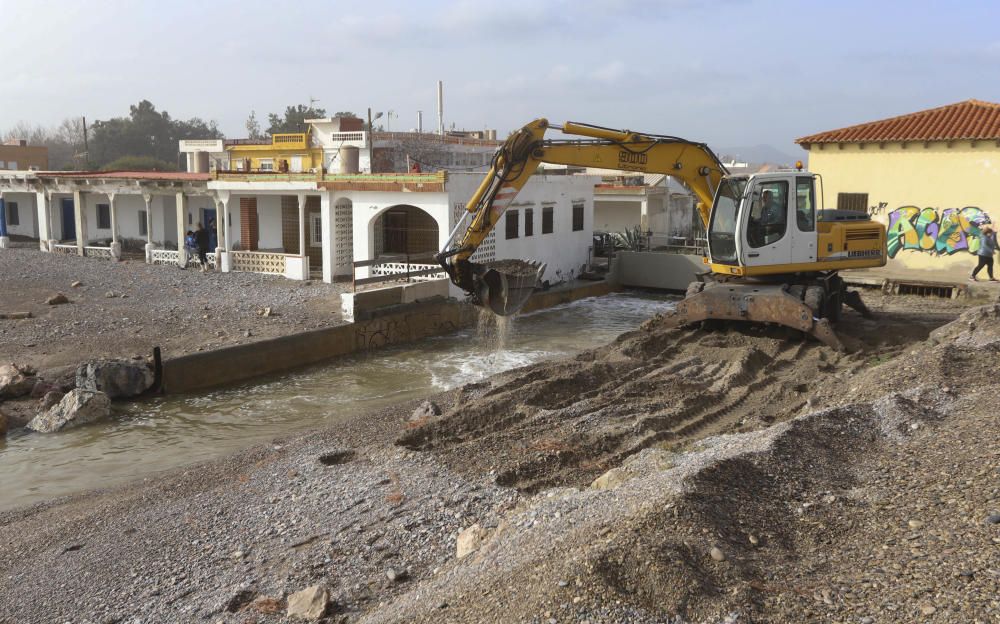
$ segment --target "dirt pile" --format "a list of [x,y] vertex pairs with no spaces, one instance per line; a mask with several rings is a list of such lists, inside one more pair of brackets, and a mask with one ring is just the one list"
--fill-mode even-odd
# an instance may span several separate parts
[[[995,551],[1000,535],[989,519],[1000,504],[997,461],[1000,454],[992,387],[1000,341],[1000,305],[970,310],[923,341],[933,327],[896,326],[910,332],[891,348],[879,342],[891,327],[883,316],[872,335],[859,324],[853,336],[870,346],[866,352],[844,357],[812,344],[791,343],[772,334],[662,332],[654,328],[624,336],[615,344],[569,362],[540,365],[476,387],[441,420],[403,437],[405,445],[431,450],[457,468],[495,467],[500,478],[531,492],[555,483],[586,484],[596,471],[593,463],[610,463],[640,447],[688,444],[687,451],[636,462],[649,468],[610,490],[559,488],[537,494],[497,526],[480,551],[374,615],[370,621],[674,621],[697,622],[887,621],[986,622],[1000,618]],[[697,432],[722,431],[798,413],[796,417],[750,432],[691,441]],[[827,409],[800,409],[814,395]]]
[[[855,354],[840,354],[782,328],[733,326],[714,332],[662,328],[652,321],[642,330],[622,335],[615,343],[568,360],[542,363],[513,371],[485,383],[466,387],[454,410],[438,420],[403,435],[398,443],[414,450],[433,450],[456,470],[477,473],[496,472],[498,483],[530,492],[557,485],[584,485],[637,451],[654,445],[669,449],[683,449],[690,441],[718,433],[752,430],[828,403],[844,390],[835,380],[902,351],[909,344],[924,339],[937,323],[931,318],[915,324],[907,319],[883,318],[874,322],[855,315],[843,328],[849,338],[863,347]],[[885,335],[884,326],[900,321],[891,339]]]

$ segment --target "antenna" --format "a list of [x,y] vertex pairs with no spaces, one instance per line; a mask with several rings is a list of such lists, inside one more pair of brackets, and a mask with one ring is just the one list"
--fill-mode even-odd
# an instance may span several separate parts
[[319,103],[321,100],[310,95],[308,96],[309,102],[309,108],[313,108],[314,103]]

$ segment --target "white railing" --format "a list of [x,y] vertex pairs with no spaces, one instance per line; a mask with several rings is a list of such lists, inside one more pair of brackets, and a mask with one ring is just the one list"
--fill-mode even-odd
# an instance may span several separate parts
[[232,251],[230,255],[230,270],[235,271],[285,275],[286,254],[277,253],[242,251]]
[[353,131],[349,132],[331,132],[330,134],[332,142],[336,143],[359,142],[364,144],[366,139],[366,133],[363,131]]
[[176,265],[178,261],[178,251],[174,250],[158,249],[152,249],[150,252],[150,264],[159,265],[171,264]]
[[113,260],[114,258],[110,247],[86,246],[84,248],[84,253],[85,257],[101,258],[106,259]]
[[54,244],[52,250],[55,253],[60,253],[74,255],[78,253],[76,245]]
[[[176,265],[178,262],[178,251],[174,250],[154,249],[151,252],[150,263],[156,265]],[[196,253],[188,253],[187,267],[195,267],[199,266],[198,258]],[[217,266],[215,253],[208,253],[206,256],[209,266],[214,269]]]
[[[422,272],[441,268],[439,264],[422,264],[391,262],[374,265],[370,268],[372,276],[385,276],[402,274],[405,278],[405,274],[410,273]],[[442,272],[425,275],[412,275],[408,278],[413,281],[429,281],[446,278],[448,274]]]

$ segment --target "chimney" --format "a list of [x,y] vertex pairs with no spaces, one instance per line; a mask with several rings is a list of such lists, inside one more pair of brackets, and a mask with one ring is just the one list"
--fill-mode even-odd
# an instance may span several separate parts
[[437,96],[438,110],[438,134],[443,136],[444,132],[443,109],[443,82],[439,80],[437,84],[438,90]]
[[418,133],[422,133],[422,111],[418,110],[417,113],[417,131]]

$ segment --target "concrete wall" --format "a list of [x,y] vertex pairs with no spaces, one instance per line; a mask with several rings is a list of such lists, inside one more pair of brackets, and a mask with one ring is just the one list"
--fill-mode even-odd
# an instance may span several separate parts
[[620,201],[599,199],[595,202],[594,221],[594,230],[609,232],[620,232],[640,225],[641,209],[641,201]]
[[614,263],[613,272],[615,281],[625,286],[681,291],[685,291],[689,283],[696,281],[696,274],[706,271],[708,267],[703,264],[701,256],[695,255],[675,254],[651,252],[618,252]]
[[[878,144],[815,145],[809,149],[809,170],[821,175],[825,208],[836,208],[838,193],[867,193],[869,207],[880,222],[890,225],[889,242],[900,235],[911,238],[921,249],[901,249],[890,259],[887,269],[912,272],[915,278],[933,279],[935,273],[966,272],[974,261],[966,249],[936,252],[936,229],[917,227],[917,211],[895,212],[901,208],[912,206],[918,211],[929,208],[923,219],[937,219],[939,225],[946,210],[976,207],[996,224],[1000,219],[1000,147],[993,141],[954,141],[950,148],[946,142],[919,143],[887,143],[880,148]],[[977,238],[978,232],[965,231],[963,235]],[[959,247],[963,243],[955,236]]]
[[335,357],[358,352],[371,351],[388,345],[409,343],[427,337],[447,334],[471,324],[477,316],[472,306],[450,302],[422,304],[411,309],[365,321],[200,353],[164,360],[162,391],[169,393],[183,393],[246,380],[258,376],[271,374],[328,360]]
[[[35,193],[20,193],[4,192],[4,198],[7,214],[7,229],[9,235],[25,236],[34,238],[38,238],[38,221],[36,197]],[[11,203],[16,203],[19,225],[12,225],[10,221]]]

